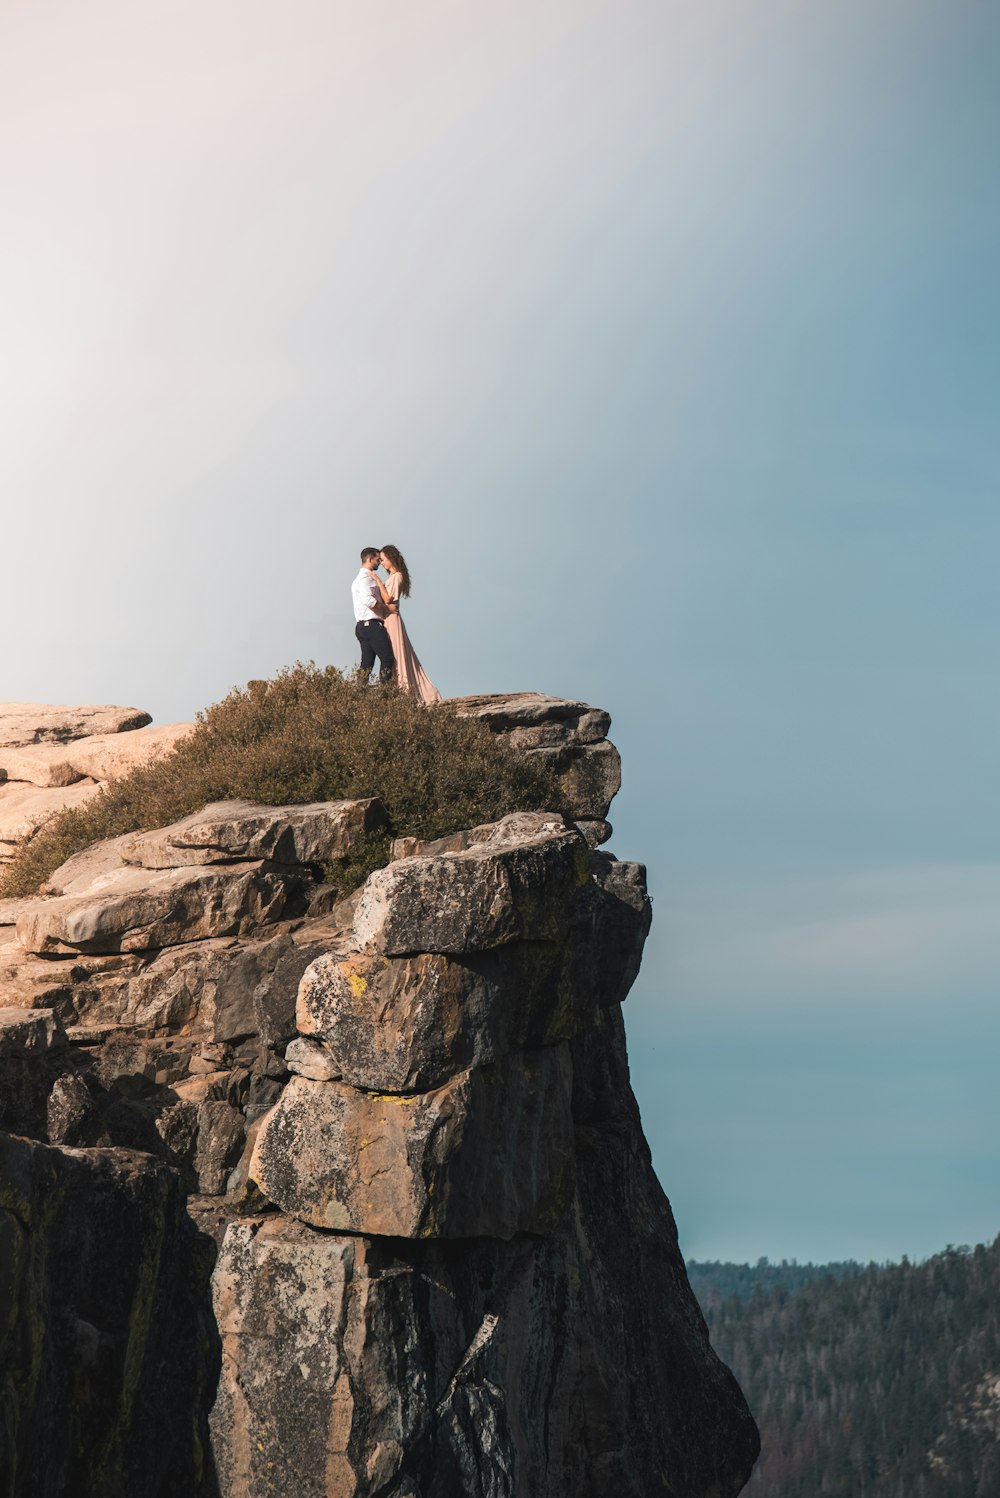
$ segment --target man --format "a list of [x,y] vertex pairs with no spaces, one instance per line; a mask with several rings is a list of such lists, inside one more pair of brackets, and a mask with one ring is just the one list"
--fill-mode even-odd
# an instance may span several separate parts
[[379,682],[384,683],[393,679],[395,664],[393,650],[383,619],[386,613],[396,611],[396,606],[383,601],[383,591],[376,573],[381,558],[377,548],[368,547],[361,551],[361,569],[351,585],[356,623],[355,632],[362,649],[361,669],[369,679],[377,656],[379,663]]

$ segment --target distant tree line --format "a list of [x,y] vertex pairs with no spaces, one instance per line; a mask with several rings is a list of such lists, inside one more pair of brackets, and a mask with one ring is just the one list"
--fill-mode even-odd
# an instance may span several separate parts
[[746,1265],[689,1263],[688,1273],[709,1325],[713,1345],[738,1378],[761,1430],[762,1454],[745,1493],[751,1498],[1000,1498],[1000,1237],[990,1246],[950,1248],[923,1263],[800,1265],[794,1263]]
[[855,1260],[824,1264],[800,1263],[794,1259],[773,1263],[765,1257],[757,1260],[755,1265],[716,1261],[687,1261],[687,1271],[692,1288],[701,1305],[716,1307],[734,1296],[741,1300],[748,1300],[755,1294],[780,1289],[796,1292],[816,1280],[827,1277],[839,1280],[848,1275],[860,1273],[864,1266]]

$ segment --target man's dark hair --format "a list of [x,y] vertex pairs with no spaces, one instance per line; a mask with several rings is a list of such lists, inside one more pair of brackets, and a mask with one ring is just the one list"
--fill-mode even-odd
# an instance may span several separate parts
[[361,561],[363,563],[373,556],[377,556],[380,554],[377,548],[371,547],[366,547],[361,552]]

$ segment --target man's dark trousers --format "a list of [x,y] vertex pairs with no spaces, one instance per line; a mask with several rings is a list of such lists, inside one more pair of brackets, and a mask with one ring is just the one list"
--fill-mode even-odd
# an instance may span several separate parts
[[361,670],[367,677],[371,674],[377,656],[379,663],[379,681],[384,682],[393,678],[395,667],[395,661],[392,646],[384,623],[378,619],[361,620],[356,623],[356,636],[361,646]]

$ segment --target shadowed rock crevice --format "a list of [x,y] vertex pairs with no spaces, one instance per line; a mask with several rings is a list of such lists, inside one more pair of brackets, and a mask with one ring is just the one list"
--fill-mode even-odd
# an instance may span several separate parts
[[113,1494],[216,1494],[206,1423],[218,1376],[218,1341],[208,1292],[215,1247],[189,1220],[176,1176],[158,1161],[122,1150],[62,1151],[0,1134],[0,1276],[4,1297],[0,1331],[3,1401],[0,1428],[0,1483],[5,1493],[100,1498]]

